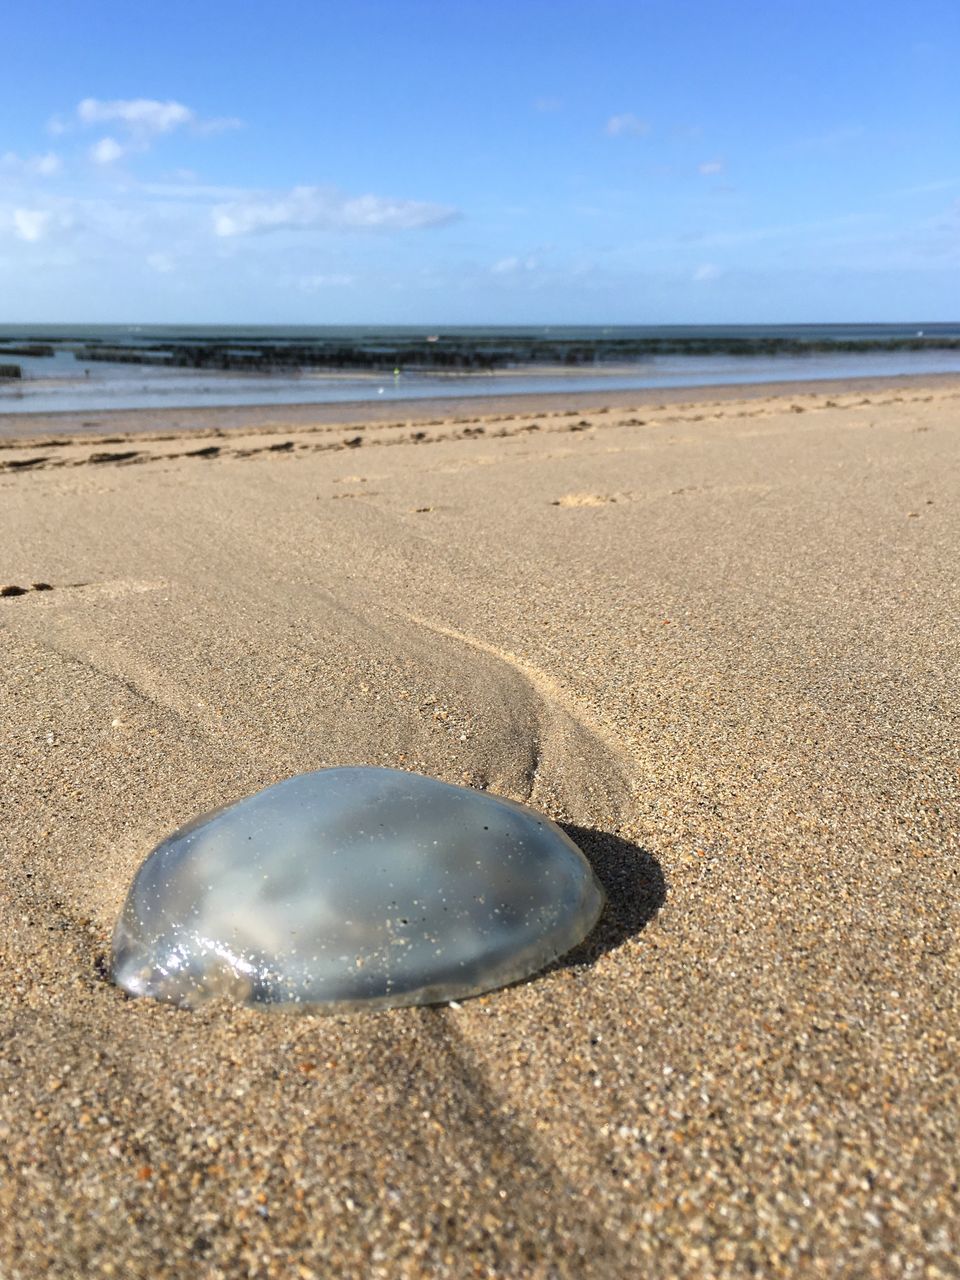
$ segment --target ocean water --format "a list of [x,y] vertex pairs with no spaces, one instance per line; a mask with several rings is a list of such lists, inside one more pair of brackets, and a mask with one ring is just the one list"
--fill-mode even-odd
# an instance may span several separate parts
[[[705,386],[960,372],[960,325],[919,323],[894,325],[605,327],[521,326],[459,328],[396,327],[0,326],[0,364],[19,364],[21,379],[0,378],[0,412],[33,413],[121,409],[420,400],[426,398]],[[53,349],[50,355],[21,355],[14,349],[36,343]],[[234,367],[210,367],[218,361]]]

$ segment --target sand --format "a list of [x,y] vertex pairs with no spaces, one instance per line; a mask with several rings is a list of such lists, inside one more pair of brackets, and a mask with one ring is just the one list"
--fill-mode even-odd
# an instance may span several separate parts
[[[0,584],[27,589],[0,599],[4,776],[0,895],[0,1274],[7,1280],[47,1277],[328,1277],[945,1276],[958,1274],[958,728],[960,382],[763,394],[480,414],[421,425],[294,420],[196,429],[42,435],[0,448]],[[125,997],[105,980],[112,925],[133,871],[155,842],[186,818],[298,771],[346,762],[406,767],[528,801],[561,820],[593,860],[611,899],[588,944],[535,980],[453,1007],[301,1019],[212,1006],[197,1014]]]
[[855,383],[835,380],[721,385],[696,388],[651,388],[628,390],[557,391],[552,394],[505,393],[470,397],[455,393],[423,399],[383,399],[309,404],[176,407],[157,409],[79,410],[36,413],[7,412],[11,399],[0,399],[0,448],[12,441],[69,435],[85,438],[105,436],[197,431],[232,434],[237,428],[285,429],[292,426],[369,425],[402,427],[455,419],[461,422],[483,421],[487,418],[594,410],[598,407],[640,410],[690,403],[694,399],[708,399],[713,403],[809,394],[815,388],[820,395],[844,394],[852,384],[862,394],[917,389],[950,390],[959,380],[952,374],[930,374],[857,379]]

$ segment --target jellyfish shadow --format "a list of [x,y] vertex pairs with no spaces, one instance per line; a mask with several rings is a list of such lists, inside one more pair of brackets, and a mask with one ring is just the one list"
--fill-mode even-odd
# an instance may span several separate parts
[[596,926],[588,937],[551,965],[550,969],[588,966],[642,931],[663,905],[667,896],[667,884],[659,862],[649,851],[612,833],[598,829],[581,827],[571,823],[559,823],[560,827],[581,850],[591,865],[606,894],[606,903]]

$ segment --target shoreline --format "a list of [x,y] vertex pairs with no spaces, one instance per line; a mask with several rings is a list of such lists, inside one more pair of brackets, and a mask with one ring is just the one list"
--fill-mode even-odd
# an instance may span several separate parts
[[476,422],[500,415],[643,408],[772,398],[814,396],[903,389],[942,388],[960,383],[960,373],[946,373],[738,384],[707,384],[694,386],[540,393],[503,393],[487,396],[443,396],[421,399],[383,401],[379,399],[324,403],[278,404],[267,403],[237,406],[165,406],[161,409],[68,410],[42,413],[0,412],[0,441],[4,447],[55,436],[86,438],[96,432],[126,436],[154,432],[186,434],[238,430],[372,424],[416,425],[444,420]]

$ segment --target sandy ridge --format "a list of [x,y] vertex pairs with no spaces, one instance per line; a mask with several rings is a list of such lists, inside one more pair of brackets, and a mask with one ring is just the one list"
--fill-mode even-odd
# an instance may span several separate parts
[[[655,427],[701,422],[769,417],[771,412],[767,402],[752,399],[738,402],[719,401],[642,405],[616,410],[604,405],[582,410],[555,410],[532,414],[495,414],[465,418],[429,420],[419,425],[406,421],[368,423],[360,434],[353,424],[329,424],[294,428],[281,422],[263,424],[252,431],[241,428],[148,433],[140,432],[93,436],[62,435],[32,440],[0,440],[0,472],[22,472],[64,467],[142,464],[184,458],[202,461],[251,458],[257,456],[360,448],[364,443],[418,445],[483,436],[499,439],[536,431],[571,432],[616,426]],[[819,393],[798,394],[790,398],[790,412],[797,413],[837,410],[848,412],[894,404],[948,403],[960,399],[960,389],[949,387],[895,390],[864,395],[851,392],[842,396]]]

